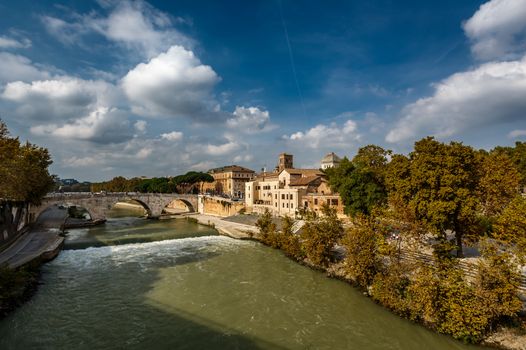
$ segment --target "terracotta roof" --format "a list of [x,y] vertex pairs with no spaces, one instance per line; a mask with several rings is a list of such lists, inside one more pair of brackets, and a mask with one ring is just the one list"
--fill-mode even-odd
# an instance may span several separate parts
[[291,168],[287,168],[282,171],[286,171],[290,174],[298,175],[307,176],[319,175],[320,176],[324,174],[318,169],[299,169]]
[[241,166],[235,165],[228,165],[230,166],[225,166],[217,168],[212,169],[207,172],[209,173],[213,173],[232,172],[243,172],[254,173],[256,172],[252,170]]
[[292,186],[304,186],[308,185],[313,182],[321,178],[319,177],[321,176],[313,175],[311,176],[302,177],[300,178],[291,180],[289,185]]
[[275,172],[265,172],[263,173],[257,174],[256,179],[256,180],[261,181],[273,180],[277,180],[279,174]]

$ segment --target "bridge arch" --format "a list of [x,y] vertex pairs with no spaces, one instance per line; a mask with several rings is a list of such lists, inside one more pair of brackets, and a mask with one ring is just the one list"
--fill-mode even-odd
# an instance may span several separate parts
[[128,204],[139,205],[144,211],[146,216],[148,217],[152,216],[152,211],[149,205],[142,200],[133,198],[123,198],[125,199],[120,199],[115,201],[112,203],[108,204],[108,211],[106,215],[112,210],[113,210],[118,207],[119,204],[124,204],[124,205]]
[[90,210],[84,206],[69,202],[65,202],[61,203],[54,203],[46,206],[42,206],[41,210],[37,213],[32,215],[34,216],[34,220],[37,226],[53,228],[59,228],[63,226],[69,218],[78,219],[93,220],[93,215]]
[[197,210],[196,209],[192,203],[186,199],[182,198],[177,198],[169,201],[163,208],[163,213],[173,214],[194,212]]

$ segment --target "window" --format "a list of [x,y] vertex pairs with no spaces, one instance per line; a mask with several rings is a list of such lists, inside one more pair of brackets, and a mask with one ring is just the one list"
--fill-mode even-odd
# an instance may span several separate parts
[[292,202],[290,207],[293,208],[294,208],[294,206]]
[[285,203],[282,203],[282,207],[285,208]]
[[314,205],[318,205],[318,200],[316,197],[314,200]]
[[331,202],[332,205],[337,206],[338,206],[338,199],[332,199]]
[[279,206],[277,205],[279,204],[275,203],[275,207]]
[[275,196],[276,201],[278,197],[276,193]]
[[282,200],[286,199],[285,198],[285,194],[282,194]]
[[289,203],[288,204],[287,202],[286,207],[289,208]]

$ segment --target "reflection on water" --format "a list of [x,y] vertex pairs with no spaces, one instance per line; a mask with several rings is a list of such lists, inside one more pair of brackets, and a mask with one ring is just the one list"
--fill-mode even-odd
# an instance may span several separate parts
[[[303,349],[465,349],[470,348],[447,337],[437,335],[397,317],[377,305],[346,284],[292,262],[279,252],[253,242],[239,241],[216,235],[198,236],[208,229],[182,220],[170,221],[153,221],[127,218],[111,220],[107,225],[89,230],[72,230],[68,239],[70,245],[80,241],[89,244],[87,236],[95,237],[91,242],[95,244],[105,241],[116,244],[130,234],[153,240],[171,235],[168,240],[120,245],[112,245],[63,251],[57,259],[43,266],[43,285],[32,300],[0,323],[0,349]],[[178,238],[190,234],[192,224],[194,237]]]

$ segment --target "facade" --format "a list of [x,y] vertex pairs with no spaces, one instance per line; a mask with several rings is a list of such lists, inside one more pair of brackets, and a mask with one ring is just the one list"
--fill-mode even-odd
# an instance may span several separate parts
[[253,170],[236,165],[229,165],[231,166],[226,166],[209,170],[208,173],[213,176],[215,182],[204,184],[203,191],[205,192],[228,196],[232,198],[244,198],[245,194],[245,183],[254,179],[255,173]]
[[331,152],[324,157],[321,162],[321,169],[325,170],[325,169],[339,166],[340,162],[341,162],[341,158],[337,156],[334,152]]
[[[303,169],[285,168],[278,170],[281,164],[283,154],[282,154],[277,168],[275,172],[271,173],[264,172],[245,184],[245,201],[248,211],[259,213],[263,213],[268,209],[274,216],[283,216],[285,215],[294,216],[304,209],[311,210],[318,212],[324,203],[328,203],[331,207],[335,207],[339,215],[344,215],[342,204],[338,194],[333,194],[330,189],[323,173],[318,169]],[[292,162],[292,156],[290,156],[290,162]]]

